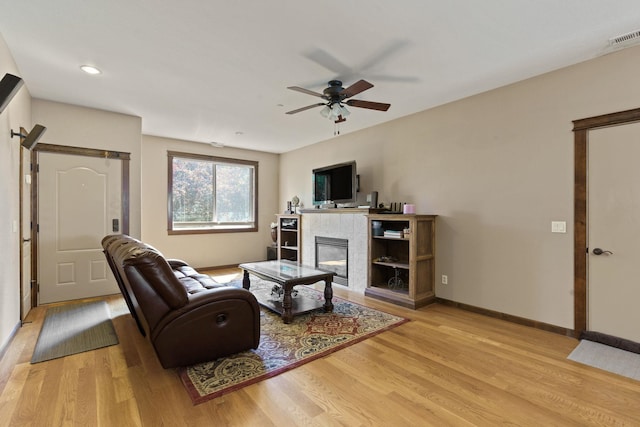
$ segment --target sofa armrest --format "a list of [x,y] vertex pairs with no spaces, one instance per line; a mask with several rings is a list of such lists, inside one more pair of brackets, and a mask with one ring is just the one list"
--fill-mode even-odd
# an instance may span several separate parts
[[260,310],[255,296],[243,288],[224,287],[212,289],[189,296],[189,302],[184,306],[167,314],[157,326],[150,337],[163,367],[167,368],[181,366],[185,366],[216,359],[220,357],[258,347],[260,336]]

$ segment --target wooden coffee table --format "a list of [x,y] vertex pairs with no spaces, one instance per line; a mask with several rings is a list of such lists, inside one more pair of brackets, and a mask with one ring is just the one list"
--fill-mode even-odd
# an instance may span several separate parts
[[[277,283],[283,288],[283,296],[282,301],[262,301],[258,299],[258,303],[282,315],[283,323],[290,323],[294,315],[308,312],[321,307],[327,312],[331,312],[333,308],[332,298],[333,294],[331,285],[334,273],[284,260],[239,264],[239,268],[244,269],[243,284],[244,289],[250,289],[250,273],[265,280]],[[310,298],[296,298],[294,303],[292,296],[293,287],[297,285],[310,285],[321,281],[325,281],[324,294],[324,303]]]

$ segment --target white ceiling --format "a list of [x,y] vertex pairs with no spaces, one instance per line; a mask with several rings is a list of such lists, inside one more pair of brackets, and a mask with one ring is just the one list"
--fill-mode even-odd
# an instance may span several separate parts
[[[334,123],[319,115],[320,107],[289,116],[284,112],[322,101],[315,97],[285,88],[297,85],[320,93],[331,79],[341,79],[346,87],[362,78],[376,86],[352,98],[392,104],[387,113],[349,107],[352,113],[339,129],[345,134],[607,53],[608,38],[640,29],[640,0],[625,0],[326,0],[319,2],[296,0],[107,0],[0,0],[0,30],[33,97],[141,116],[144,134],[203,142],[215,141],[230,146],[280,153],[334,137]],[[94,64],[104,72],[98,76],[88,76],[79,70],[81,64]]]

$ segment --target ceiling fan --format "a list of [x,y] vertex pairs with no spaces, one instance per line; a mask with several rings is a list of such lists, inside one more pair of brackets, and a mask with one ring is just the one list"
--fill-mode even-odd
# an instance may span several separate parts
[[295,114],[315,107],[324,106],[321,112],[322,115],[338,123],[346,121],[346,116],[350,114],[344,105],[381,111],[388,111],[390,104],[351,99],[347,99],[373,87],[374,85],[364,80],[360,80],[345,89],[340,80],[332,80],[328,82],[328,87],[324,89],[322,93],[315,92],[307,89],[295,86],[287,87],[289,89],[319,97],[327,101],[314,104],[287,112],[285,114]]

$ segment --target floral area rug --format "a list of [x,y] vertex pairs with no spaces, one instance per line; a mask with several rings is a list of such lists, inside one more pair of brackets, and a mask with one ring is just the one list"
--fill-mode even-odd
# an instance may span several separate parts
[[[406,322],[408,319],[389,314],[338,298],[333,297],[334,312],[325,314],[322,309],[295,316],[291,324],[284,324],[279,315],[261,306],[261,336],[259,348],[186,368],[180,368],[178,372],[194,404],[198,404],[282,373],[346,347]],[[251,290],[259,298],[276,298],[270,293],[274,284],[252,277]],[[307,286],[296,286],[297,294],[293,298],[308,298],[323,299],[323,293]]]

